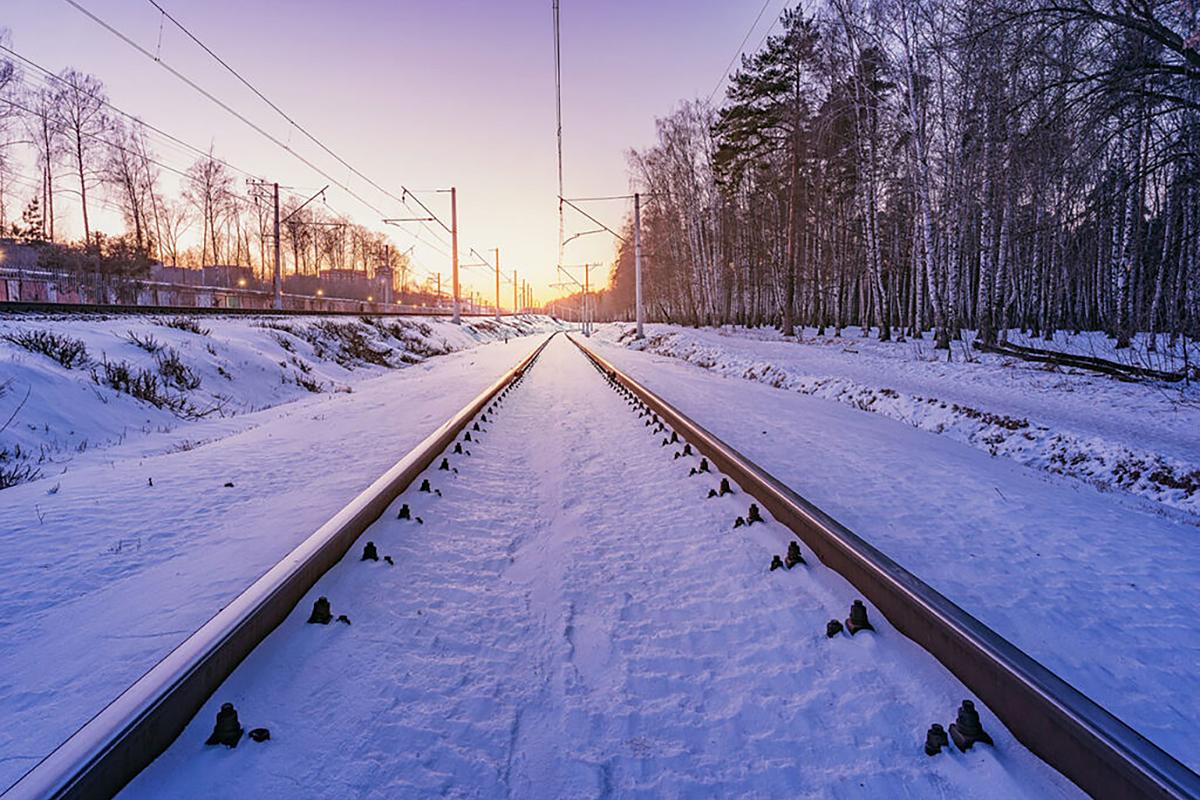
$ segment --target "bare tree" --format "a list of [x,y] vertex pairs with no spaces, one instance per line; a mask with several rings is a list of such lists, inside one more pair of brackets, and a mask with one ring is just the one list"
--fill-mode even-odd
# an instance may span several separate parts
[[158,240],[153,191],[156,173],[150,164],[148,148],[143,132],[136,126],[128,128],[114,121],[102,173],[103,178],[112,191],[125,219],[126,225],[133,235],[135,247],[142,252],[152,251],[154,242]]
[[161,231],[160,241],[164,259],[174,266],[179,266],[181,262],[181,251],[180,246],[183,238],[192,223],[190,209],[186,203],[162,198],[154,198],[157,223]]
[[227,168],[210,151],[208,155],[197,160],[187,172],[187,179],[183,194],[185,199],[196,211],[201,221],[201,246],[200,259],[203,266],[209,243],[211,245],[212,263],[219,263],[220,255],[219,230],[223,219],[228,209],[233,190],[233,180]]
[[[14,164],[15,160],[12,154],[15,143],[11,137],[17,110],[10,99],[15,93],[18,80],[15,64],[0,55],[0,232],[7,230],[9,223],[8,203],[15,170]],[[8,31],[0,26],[0,44],[7,44],[9,36]]]
[[24,117],[24,123],[33,145],[36,163],[40,176],[40,185],[42,216],[42,238],[52,242],[56,240],[55,168],[65,153],[65,139],[57,107],[57,95],[47,87],[29,92],[23,99],[23,105],[30,110]]
[[92,241],[88,207],[88,190],[98,185],[111,122],[105,111],[106,100],[102,83],[98,78],[72,69],[66,69],[59,75],[61,86],[54,96],[54,108],[61,131],[66,140],[66,152],[77,178],[85,243]]
[[[742,60],[712,126],[678,112],[660,122],[657,142],[629,159],[639,186],[653,195],[642,218],[646,254],[645,293],[651,313],[663,320],[732,322],[816,325],[818,333],[856,323],[886,339],[894,331],[918,337],[932,326],[938,347],[947,349],[963,328],[976,328],[981,344],[1002,343],[1014,326],[1050,339],[1058,328],[1104,328],[1124,347],[1136,331],[1162,331],[1173,339],[1200,334],[1200,69],[1200,27],[1191,6],[1159,0],[1149,2],[1073,0],[823,0],[783,16],[783,32]],[[621,247],[608,308],[618,315],[628,314],[631,258]],[[716,197],[702,167],[715,164]]]

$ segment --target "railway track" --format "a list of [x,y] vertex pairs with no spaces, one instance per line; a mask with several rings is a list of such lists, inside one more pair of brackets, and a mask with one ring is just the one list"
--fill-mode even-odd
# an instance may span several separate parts
[[[125,786],[132,797],[229,791],[264,797],[293,781],[313,793],[390,796],[447,790],[551,795],[656,792],[658,775],[670,781],[668,793],[821,792],[824,780],[848,781],[869,796],[928,796],[981,782],[997,796],[1068,797],[1075,789],[1040,760],[1096,797],[1200,797],[1200,778],[592,351],[552,337],[443,426],[2,796],[9,798],[109,796]],[[920,748],[929,722],[949,723],[962,697],[976,699],[995,745],[926,757]],[[234,751],[203,746],[220,704],[234,702],[247,730],[267,720],[271,742],[244,742]],[[843,619],[856,598],[864,598],[875,632],[825,634],[829,616]],[[307,624],[322,595],[346,623]],[[796,539],[803,562],[780,570],[767,566]]]

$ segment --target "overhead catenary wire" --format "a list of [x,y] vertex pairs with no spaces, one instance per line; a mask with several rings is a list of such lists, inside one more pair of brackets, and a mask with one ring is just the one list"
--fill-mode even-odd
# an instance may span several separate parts
[[[378,183],[351,164],[328,146],[267,96],[247,78],[218,54],[156,0],[147,0],[164,18],[169,21],[224,69],[294,128],[349,171],[386,196],[410,209],[408,198],[412,200],[447,233],[452,233],[451,227],[416,195],[415,191],[402,184],[399,196]],[[422,220],[419,224],[444,247],[451,245],[440,234]],[[416,241],[438,251],[442,255],[450,257],[445,251],[406,231]],[[71,0],[65,0],[78,8],[79,4]],[[344,184],[337,185],[349,192]]]
[[705,102],[710,104],[713,98],[721,88],[737,60],[743,53],[747,42],[770,4],[772,0],[765,0],[754,20],[754,21],[739,44],[737,49]]
[[63,0],[125,43],[161,67],[213,103],[242,122],[276,146],[288,153],[379,216],[385,216],[384,212],[375,205],[278,138],[261,127],[182,73],[92,12],[75,0]]
[[572,202],[560,196],[560,202],[564,203],[587,218],[588,219],[610,233],[622,242],[627,243],[626,238],[621,234],[617,232]]
[[80,87],[53,72],[44,66],[0,43],[0,51],[4,52],[41,73],[45,78],[67,86],[102,104],[107,108],[141,127],[149,130],[183,148],[205,158],[210,158],[214,161],[248,178],[257,179],[261,177],[222,158],[216,156],[175,136],[135,115],[123,110],[101,95],[88,92]]
[[[161,58],[161,40],[157,52],[152,52],[76,0],[63,0],[69,5],[133,49],[155,63],[209,101],[241,122],[281,150],[287,153],[379,217],[387,216],[377,205],[349,186],[347,181],[340,180],[236,109]],[[409,208],[408,200],[412,200],[447,232],[451,231],[450,227],[419,198],[405,187],[401,186],[403,193],[399,196],[383,187],[355,168],[325,145],[256,89],[159,5],[153,2],[155,7],[223,66],[232,72],[264,101],[298,130],[352,173],[393,200]],[[424,246],[438,248],[406,229],[405,235]],[[190,151],[193,147],[164,132],[159,134]],[[176,174],[181,171],[158,162],[152,162]],[[240,172],[249,172],[228,164],[231,169]],[[436,232],[425,226],[436,237]]]
[[[81,93],[137,126],[153,133],[187,152],[220,164],[251,181],[263,181],[263,177],[186,141],[118,106],[100,94],[88,91],[54,72],[42,64],[0,43],[0,51],[18,60],[24,65],[37,73],[45,87],[64,86]],[[135,151],[95,134],[87,134],[89,138],[185,179],[190,178],[186,170],[171,165],[146,153]],[[429,242],[411,231],[401,230],[404,235],[445,256],[450,257],[445,249]],[[6,98],[0,98],[12,106],[28,114],[38,113],[24,105]],[[252,198],[230,191],[233,197],[248,202],[254,202]],[[112,209],[121,210],[116,206],[99,199],[100,204]],[[21,80],[28,83],[26,77],[22,75]]]
[[[402,186],[402,195],[398,196],[373,180],[346,161],[271,100],[238,71],[216,53],[179,21],[154,0],[146,0],[169,21],[241,83],[303,135],[315,144],[323,151],[358,177],[385,195],[396,201],[407,205],[403,197],[414,193]],[[414,196],[414,200],[449,233],[450,228],[435,214]],[[78,6],[73,0],[65,0],[71,4]]]
[[624,194],[622,195],[599,196],[589,197],[580,197],[564,198],[572,202],[596,202],[605,201],[628,200],[633,198],[633,194]]
[[560,0],[553,0],[552,5],[554,37],[554,59],[556,103],[557,170],[559,207],[559,227],[557,264],[561,268],[563,256],[565,231],[563,161],[563,133],[561,91],[561,53],[560,30]]

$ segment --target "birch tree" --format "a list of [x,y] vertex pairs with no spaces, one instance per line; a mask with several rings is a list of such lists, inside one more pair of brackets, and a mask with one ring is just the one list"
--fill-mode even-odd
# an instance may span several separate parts
[[106,135],[110,131],[111,122],[105,112],[105,97],[102,83],[96,78],[73,69],[65,69],[59,76],[59,88],[54,97],[54,111],[57,116],[58,126],[65,140],[65,151],[76,178],[81,210],[84,242],[91,242],[91,229],[89,217],[88,192],[99,183]]

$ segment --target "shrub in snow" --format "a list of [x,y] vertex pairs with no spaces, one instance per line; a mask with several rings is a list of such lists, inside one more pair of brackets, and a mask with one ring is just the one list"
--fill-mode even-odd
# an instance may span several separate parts
[[322,320],[314,323],[313,327],[326,338],[336,343],[339,349],[334,359],[343,366],[350,367],[357,361],[384,367],[393,367],[389,357],[393,352],[391,348],[376,349],[368,338],[367,333],[371,328],[361,323],[351,322],[342,323],[331,320]]
[[294,383],[312,393],[322,393],[323,387],[321,381],[309,377],[304,374],[298,372],[293,374]]
[[152,354],[156,353],[161,349],[162,345],[150,334],[139,335],[136,331],[131,330],[127,332],[126,339],[131,343],[143,350]]
[[42,477],[42,473],[39,468],[28,462],[28,455],[17,445],[14,449],[0,448],[0,490],[26,482],[36,480]]
[[203,336],[210,335],[210,329],[200,327],[196,320],[186,317],[174,317],[167,319],[157,319],[153,320],[155,324],[188,332]]
[[201,384],[201,379],[195,372],[182,362],[177,351],[168,347],[156,355],[159,373],[168,384],[181,391],[190,391],[199,388]]
[[45,330],[30,330],[2,334],[4,339],[29,351],[47,356],[66,368],[82,367],[87,364],[87,350],[84,341]]
[[398,319],[387,321],[377,318],[363,318],[363,322],[372,326],[382,335],[402,343],[404,352],[400,356],[401,360],[407,363],[416,363],[426,358],[450,353],[451,349],[444,341],[439,345],[430,341],[434,331],[431,326],[424,322]]
[[194,410],[184,397],[170,394],[154,372],[140,368],[123,361],[113,363],[104,358],[100,363],[92,368],[93,381],[146,402],[158,408],[163,408],[183,416],[190,416],[194,414]]

